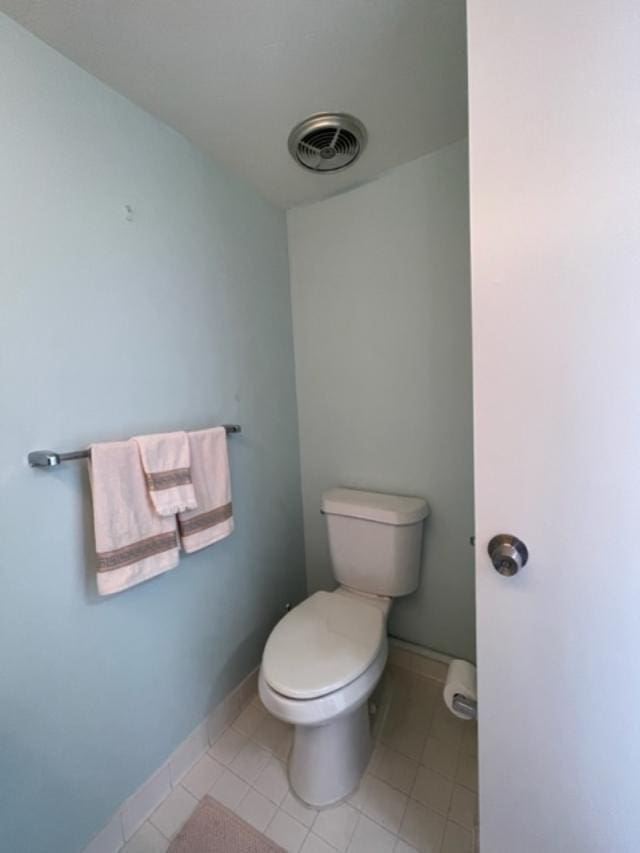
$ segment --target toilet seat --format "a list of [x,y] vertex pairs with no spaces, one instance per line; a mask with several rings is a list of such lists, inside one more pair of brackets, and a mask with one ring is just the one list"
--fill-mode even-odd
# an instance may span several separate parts
[[261,673],[270,688],[285,697],[298,700],[311,700],[337,691],[354,681],[368,669],[380,653],[382,645],[386,648],[385,614],[380,608],[358,596],[337,593],[317,592],[287,614],[272,631],[264,650]]
[[267,682],[261,666],[259,674],[259,694],[264,705],[271,714],[289,724],[299,727],[322,726],[350,713],[365,701],[379,681],[385,666],[388,654],[388,643],[385,635],[377,654],[370,666],[356,678],[341,689],[312,699],[301,700],[288,697],[274,690]]

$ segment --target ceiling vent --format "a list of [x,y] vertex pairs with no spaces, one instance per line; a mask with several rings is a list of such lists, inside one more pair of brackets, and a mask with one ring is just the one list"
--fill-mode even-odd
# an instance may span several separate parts
[[343,113],[322,113],[311,116],[296,126],[291,132],[288,142],[289,151],[298,164],[308,170],[318,173],[333,173],[346,168],[356,161],[364,149],[367,139],[366,129],[355,117]]

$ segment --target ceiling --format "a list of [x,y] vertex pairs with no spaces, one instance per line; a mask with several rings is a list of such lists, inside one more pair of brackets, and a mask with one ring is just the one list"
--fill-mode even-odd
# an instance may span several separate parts
[[[367,180],[389,168],[425,154],[466,135],[465,0],[0,0],[0,9],[111,87],[175,128],[251,184],[270,201],[283,208],[325,197]],[[314,111],[348,111],[364,122],[370,135],[367,148],[358,162],[341,174],[308,174],[289,157],[286,140],[293,125]]]

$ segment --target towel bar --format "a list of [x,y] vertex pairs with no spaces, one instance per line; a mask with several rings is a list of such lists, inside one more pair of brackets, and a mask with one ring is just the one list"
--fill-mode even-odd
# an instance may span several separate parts
[[[61,453],[49,450],[39,450],[30,452],[27,459],[29,466],[40,468],[49,468],[54,467],[63,462],[86,458],[90,458],[90,449]],[[241,433],[241,426],[237,424],[225,424],[224,427],[227,435]]]

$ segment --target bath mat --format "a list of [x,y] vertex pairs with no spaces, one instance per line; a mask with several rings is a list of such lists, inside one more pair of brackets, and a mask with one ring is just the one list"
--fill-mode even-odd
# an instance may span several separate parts
[[286,853],[283,849],[211,797],[206,795],[171,844],[167,853]]

